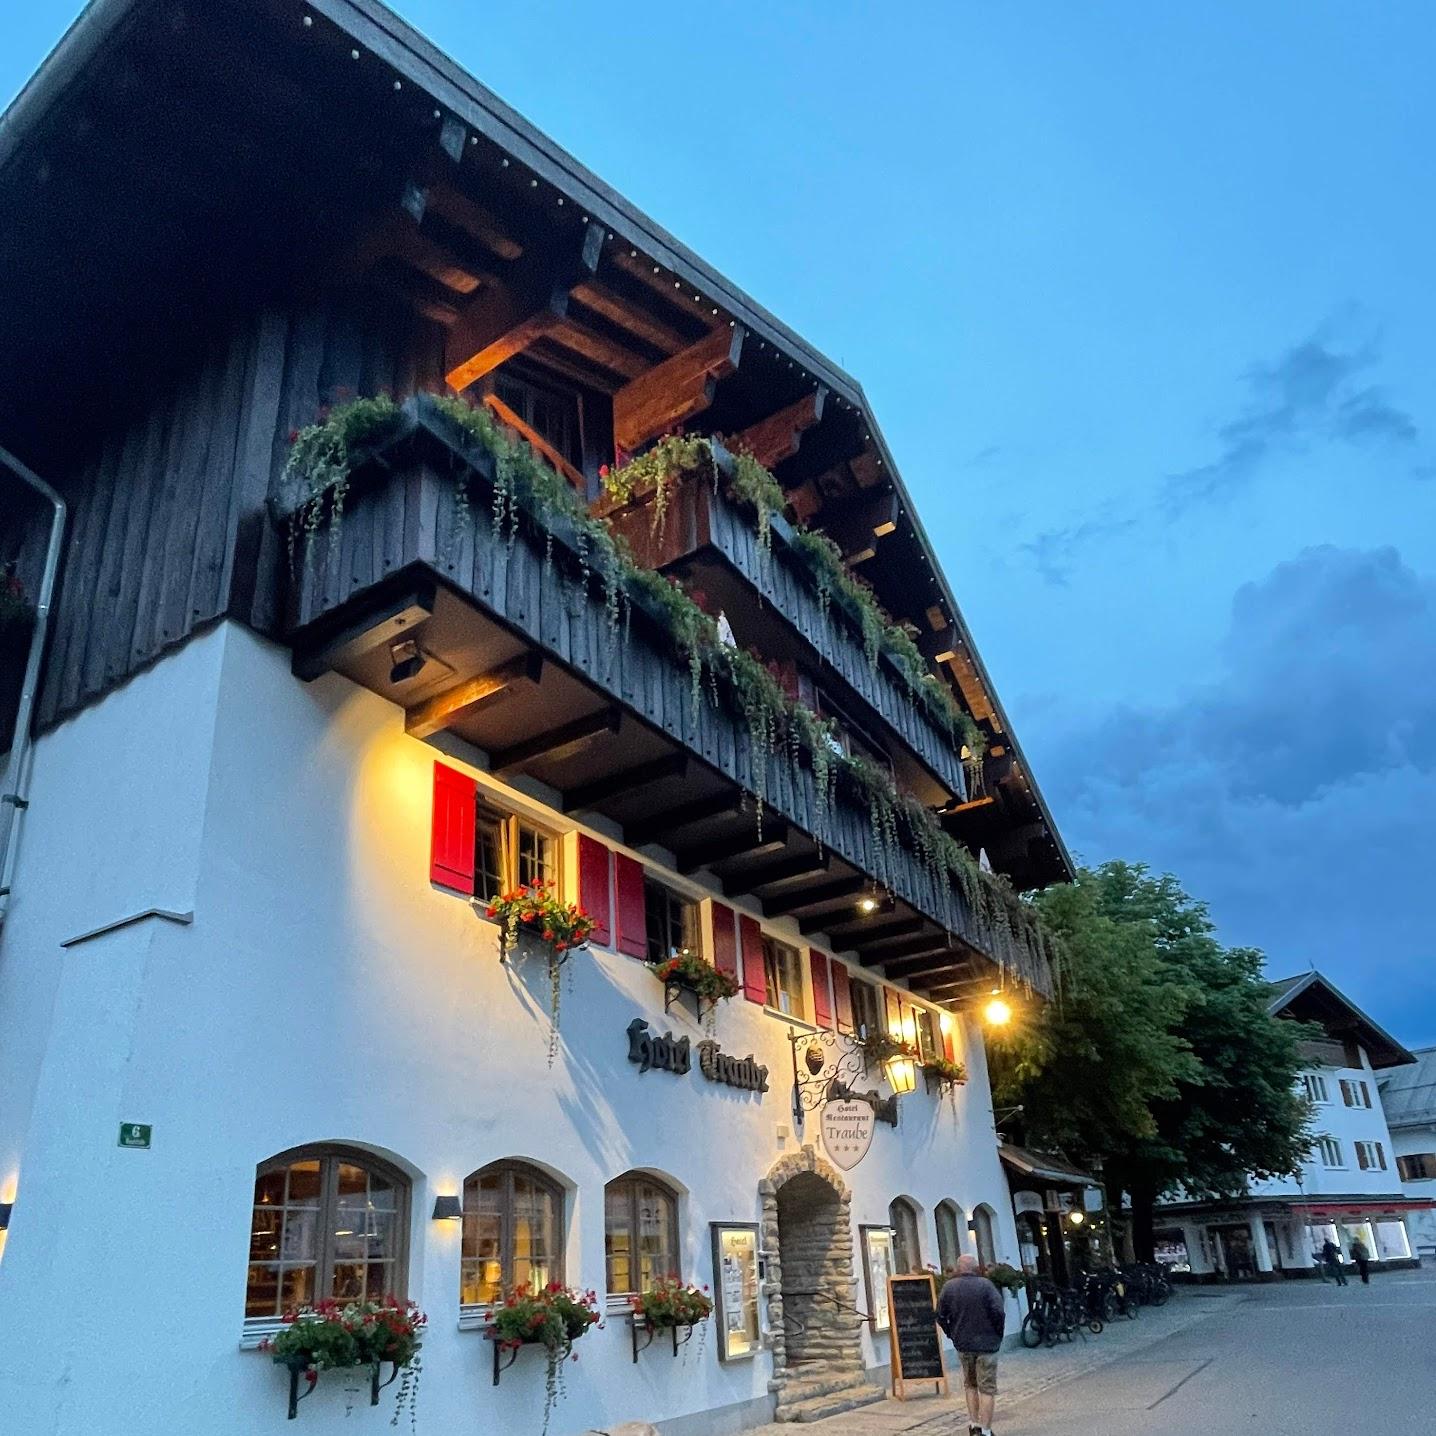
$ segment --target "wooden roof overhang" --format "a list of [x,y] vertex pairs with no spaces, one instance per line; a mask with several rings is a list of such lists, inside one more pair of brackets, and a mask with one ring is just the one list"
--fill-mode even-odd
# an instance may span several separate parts
[[[415,427],[347,497],[344,523],[333,543],[322,531],[297,575],[291,614],[295,672],[308,680],[335,671],[403,708],[408,733],[473,761],[479,749],[493,774],[524,786],[561,811],[603,820],[634,849],[663,849],[665,862],[682,874],[708,873],[724,893],[750,899],[768,915],[793,917],[801,932],[940,1003],[954,1004],[991,992],[1003,965],[1041,993],[1051,988],[1045,962],[1031,962],[948,887],[938,888],[914,856],[881,852],[864,809],[843,802],[825,816],[817,806],[810,773],[770,763],[760,818],[753,755],[740,716],[692,692],[687,671],[646,609],[638,604],[617,624],[607,617],[603,594],[584,588],[562,531],[494,533],[487,504],[477,503],[471,525],[459,532],[443,497],[454,463],[485,465],[469,450],[460,458],[446,423],[421,409]],[[412,639],[426,662],[417,676],[396,674],[392,644]]]
[[948,828],[1025,888],[1070,875],[1071,865],[860,385],[575,160],[375,0],[95,0],[0,121],[0,335],[0,431],[20,453],[62,443],[73,426],[64,402],[33,403],[37,389],[60,393],[83,377],[86,406],[132,402],[133,374],[160,371],[230,309],[328,284],[376,285],[408,296],[416,311],[444,329],[450,381],[467,383],[517,355],[612,398],[613,440],[627,449],[679,422],[739,439],[775,471],[799,516],[829,533],[895,616],[914,622],[928,655],[995,741],[988,810],[954,809]]

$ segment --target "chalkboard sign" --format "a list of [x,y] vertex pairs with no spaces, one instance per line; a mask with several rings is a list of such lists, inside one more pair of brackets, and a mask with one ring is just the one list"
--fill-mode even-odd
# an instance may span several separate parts
[[891,1276],[887,1282],[892,1335],[891,1362],[893,1392],[900,1399],[905,1399],[904,1383],[933,1381],[945,1393],[947,1389],[947,1374],[935,1314],[935,1293],[933,1279],[928,1275]]

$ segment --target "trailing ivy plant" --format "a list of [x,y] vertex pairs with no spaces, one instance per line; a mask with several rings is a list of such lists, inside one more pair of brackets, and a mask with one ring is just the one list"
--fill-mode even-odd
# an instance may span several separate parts
[[[434,396],[431,403],[463,433],[465,441],[486,450],[495,461],[494,529],[513,542],[525,513],[551,543],[554,523],[562,521],[570,528],[585,590],[598,574],[613,637],[634,600],[655,614],[688,667],[694,713],[706,689],[710,702],[731,702],[747,728],[760,832],[773,761],[784,761],[792,773],[805,763],[812,771],[820,825],[830,818],[839,788],[848,790],[868,814],[876,877],[890,884],[900,869],[900,851],[909,850],[927,876],[938,912],[955,921],[954,890],[969,913],[989,928],[993,955],[1002,965],[1051,964],[1054,954],[1034,912],[1003,879],[983,870],[921,801],[897,787],[889,772],[861,756],[841,753],[830,723],[790,696],[761,657],[720,642],[715,622],[675,581],[640,567],[604,521],[591,515],[579,494],[524,443],[514,440],[487,410],[452,396]],[[340,519],[349,475],[369,450],[398,434],[403,413],[391,399],[355,400],[297,435],[287,473],[303,484],[302,521],[311,535],[322,521],[327,498],[331,522]],[[824,605],[838,591],[857,609],[870,658],[882,647],[912,681],[914,694],[944,706],[974,761],[981,763],[982,735],[939,678],[927,672],[911,636],[888,620],[867,585],[846,570],[837,547],[821,533],[796,527],[791,547],[804,558]],[[630,497],[648,483],[664,489],[675,472],[691,471],[712,458],[708,440],[673,437],[604,479],[610,498]],[[769,517],[778,510],[782,493],[765,469],[749,456],[735,463],[739,497]],[[466,493],[472,476],[460,475],[455,486]],[[455,499],[455,522],[469,514]]]

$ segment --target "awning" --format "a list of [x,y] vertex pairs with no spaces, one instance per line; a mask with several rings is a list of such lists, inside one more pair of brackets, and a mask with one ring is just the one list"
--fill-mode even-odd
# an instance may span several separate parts
[[1430,1210],[1436,1203],[1433,1199],[1380,1198],[1368,1201],[1329,1203],[1292,1203],[1292,1214],[1310,1222],[1359,1221],[1386,1218],[1396,1219],[1406,1212],[1416,1210]]
[[1070,1186],[1101,1187],[1100,1179],[1054,1154],[1035,1152],[1010,1144],[1001,1144],[999,1148],[999,1156],[1004,1165],[1023,1177]]

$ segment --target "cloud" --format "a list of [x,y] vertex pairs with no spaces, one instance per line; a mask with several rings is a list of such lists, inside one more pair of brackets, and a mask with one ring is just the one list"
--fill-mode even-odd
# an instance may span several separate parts
[[1118,517],[1113,506],[1109,505],[1097,516],[1072,526],[1047,530],[1036,535],[1034,539],[1020,545],[1018,550],[1030,556],[1039,573],[1048,584],[1055,587],[1067,587],[1083,551],[1096,542],[1122,534],[1138,525],[1137,517]]
[[[1282,455],[1303,452],[1320,443],[1358,447],[1393,446],[1405,449],[1416,445],[1421,435],[1412,416],[1392,402],[1382,387],[1361,382],[1380,357],[1374,341],[1353,349],[1342,348],[1330,335],[1330,323],[1271,362],[1254,362],[1243,375],[1244,397],[1237,413],[1218,427],[1219,453],[1211,461],[1165,477],[1156,506],[1110,501],[1086,519],[1041,531],[1019,547],[1049,586],[1066,587],[1085,554],[1095,546],[1146,526],[1161,527],[1203,505],[1225,501],[1252,484],[1269,461]],[[1424,481],[1436,476],[1436,465],[1416,465],[1409,470],[1411,478]]]
[[1067,841],[1091,862],[1122,856],[1176,872],[1193,894],[1210,902],[1226,941],[1263,946],[1275,971],[1300,970],[1313,961],[1410,1041],[1436,1040],[1436,976],[1428,914],[1436,807],[1436,663],[1436,582],[1413,571],[1394,549],[1352,550],[1327,546],[1307,550],[1235,593],[1217,681],[1167,706],[1116,708],[1061,730],[1061,706],[1039,710],[1028,744]]
[[1358,382],[1380,357],[1374,344],[1343,352],[1323,329],[1289,349],[1273,363],[1255,363],[1244,374],[1245,400],[1238,414],[1218,428],[1219,454],[1211,462],[1168,476],[1164,488],[1164,506],[1171,517],[1202,503],[1222,500],[1249,484],[1267,461],[1278,453],[1299,452],[1319,441],[1361,446],[1379,444],[1412,445],[1419,437],[1413,417],[1390,401],[1382,387]]

